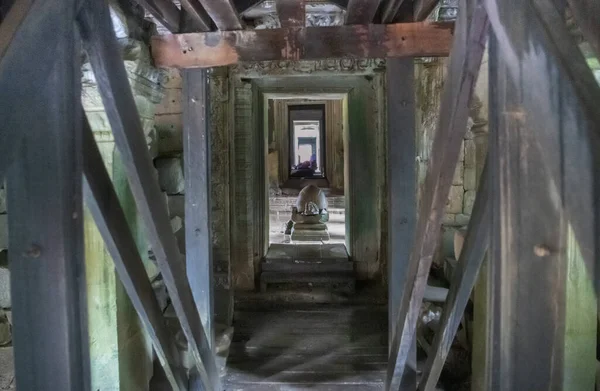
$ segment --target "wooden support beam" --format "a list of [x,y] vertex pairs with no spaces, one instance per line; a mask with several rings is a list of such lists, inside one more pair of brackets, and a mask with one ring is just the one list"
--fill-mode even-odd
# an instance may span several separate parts
[[404,23],[389,25],[355,25],[351,26],[275,29],[201,33],[154,36],[152,40],[152,53],[157,66],[162,67],[194,68],[219,66],[234,64],[241,61],[290,60],[354,57],[368,58],[431,56],[447,56],[450,50],[453,32],[453,23]]
[[[13,334],[16,386],[20,390],[86,390],[91,388],[83,233],[81,146],[80,76],[79,47],[74,24],[76,1],[49,1],[48,15],[27,14],[12,38],[10,51],[40,50],[46,56],[24,65],[23,74],[31,77],[34,68],[48,70],[44,74],[30,80],[20,78],[18,70],[10,76],[14,79],[18,79],[25,89],[22,95],[12,95],[13,101],[7,106],[1,106],[2,119],[10,118],[9,110],[22,111],[19,106],[33,101],[28,94],[35,92],[38,96],[39,107],[26,107],[30,112],[29,117],[11,118],[11,124],[3,123],[2,130],[11,125],[24,136],[21,144],[14,146],[16,154],[7,176],[7,201],[10,206],[9,221],[10,271],[13,323]],[[17,61],[18,53],[4,53],[2,60],[2,94],[15,92],[4,90],[5,85],[11,85],[5,74]],[[38,36],[35,21],[39,21],[42,30],[52,24],[52,33],[47,37],[53,53],[45,51],[43,38],[37,43],[22,35]],[[35,2],[27,12],[43,10],[39,2]],[[37,83],[43,75],[43,89]],[[13,19],[7,18],[1,26]]]
[[282,27],[286,28],[291,27],[303,27],[306,25],[305,6],[305,0],[277,0],[276,5],[277,13]]
[[488,247],[490,228],[489,219],[490,213],[489,200],[490,194],[489,190],[488,165],[486,165],[482,174],[481,182],[475,202],[464,245],[462,249],[442,314],[440,325],[436,332],[432,346],[428,353],[428,359],[419,384],[419,391],[436,391],[438,381],[474,286]]
[[84,199],[104,240],[106,247],[114,262],[115,268],[126,291],[145,329],[153,343],[154,349],[164,370],[166,376],[173,390],[187,390],[187,381],[180,363],[178,351],[170,332],[167,328],[160,308],[149,280],[134,239],[103,161],[88,121],[84,117],[83,126],[83,147]]
[[401,7],[406,0],[387,0],[387,3],[384,5],[382,15],[382,23],[387,24],[393,22]]
[[600,2],[593,0],[567,0],[575,19],[585,38],[590,44],[595,51],[597,57],[600,58],[600,21],[598,17],[600,14]]
[[[393,341],[394,326],[401,300],[409,263],[410,253],[414,240],[417,211],[416,144],[416,132],[415,127],[416,117],[415,102],[414,59],[389,58],[386,65],[388,117],[388,162],[387,166],[388,186],[388,252],[389,256],[388,267],[388,307],[389,341]],[[416,390],[416,371],[406,370],[400,390]],[[411,351],[409,361],[416,363],[416,340],[413,352]]]
[[[0,177],[4,176],[15,156],[24,134],[23,127],[24,123],[31,120],[31,107],[39,107],[46,104],[47,96],[40,93],[40,86],[45,84],[50,73],[57,59],[56,53],[60,38],[65,38],[57,33],[56,25],[64,15],[65,4],[55,1],[44,1],[16,0],[0,25],[0,83],[2,91],[0,95],[0,118],[2,118],[2,126],[0,130]],[[35,51],[36,57],[45,61],[31,61],[31,50]]]
[[[600,197],[600,178],[597,174],[600,163],[600,114],[594,103],[600,101],[600,89],[584,57],[566,28],[562,12],[551,2],[529,0],[526,8],[532,28],[526,31],[506,29],[513,17],[512,11],[497,0],[483,0],[490,15],[490,21],[499,39],[498,44],[511,79],[522,81],[526,96],[523,102],[528,115],[534,116],[537,120],[529,125],[535,129],[534,142],[539,143],[542,150],[547,151],[542,157],[556,182],[564,182],[567,187],[581,189],[576,192],[567,192],[565,202],[568,218],[573,227],[589,272],[594,275],[597,256],[600,252],[600,223],[600,212],[596,206]],[[546,52],[547,61],[531,65],[530,46],[524,46],[526,41]],[[556,85],[556,74],[560,75],[562,93],[552,98],[551,92],[558,91],[544,86]],[[561,156],[568,154],[563,170],[554,165],[552,156]],[[571,122],[567,124],[560,115],[566,107],[573,111]],[[562,134],[567,134],[576,130],[567,144],[561,141]],[[600,285],[600,276],[595,276],[596,290]]]
[[479,2],[473,3],[462,0],[460,15],[449,66],[448,79],[445,84],[440,119],[434,140],[431,156],[435,156],[428,167],[417,227],[415,245],[411,254],[406,283],[402,294],[402,298],[395,325],[395,331],[390,354],[390,362],[386,381],[388,389],[398,391],[406,362],[414,337],[416,324],[422,301],[432,260],[436,249],[440,234],[440,229],[447,199],[467,124],[470,102],[484,51],[488,24],[486,12]]
[[349,25],[364,24],[368,24],[372,23],[374,19],[381,0],[350,0],[348,4],[345,24]]
[[185,204],[186,270],[191,289],[211,347],[214,345],[214,328],[213,324],[214,310],[214,293],[212,246],[210,192],[210,136],[208,112],[208,71],[204,69],[186,70],[183,74],[183,94],[184,98],[183,115],[183,127],[184,135],[183,150],[184,154]]
[[199,0],[219,30],[223,31],[236,30],[240,30],[244,28],[244,25],[232,1],[233,0]]
[[[565,382],[564,360],[566,273],[566,227],[561,202],[562,192],[570,190],[557,183],[559,191],[555,191],[547,167],[542,163],[541,152],[536,144],[531,142],[531,124],[538,119],[526,112],[523,103],[524,85],[513,83],[495,37],[491,37],[489,49],[490,73],[490,144],[492,215],[489,285],[492,295],[488,308],[491,318],[488,328],[488,368],[486,390],[527,390],[586,389],[579,387],[569,387]],[[507,1],[506,6],[511,7],[512,18],[508,25],[513,25],[525,34],[533,22],[523,11],[521,2]],[[561,166],[561,157],[556,155],[554,165]],[[540,97],[541,103],[552,96]],[[545,72],[538,67],[537,72]]]
[[97,80],[100,93],[115,139],[116,144],[121,154],[132,192],[145,225],[148,238],[158,262],[164,280],[178,318],[189,345],[192,357],[206,390],[220,389],[220,382],[215,361],[193,299],[175,237],[172,233],[166,205],[162,197],[151,159],[149,155],[144,135],[123,62],[113,30],[108,8],[106,4],[98,2],[87,2],[80,12],[78,18],[79,28]]
[[180,21],[180,32],[201,31],[212,31],[211,25],[212,27],[211,19],[210,17],[202,5],[196,0],[181,0],[181,5],[183,9],[189,18],[187,26],[183,26]]
[[438,4],[439,0],[415,0],[414,7],[414,15],[415,21],[424,21],[433,11]]
[[156,18],[163,26],[173,33],[179,32],[180,11],[171,0],[134,0]]

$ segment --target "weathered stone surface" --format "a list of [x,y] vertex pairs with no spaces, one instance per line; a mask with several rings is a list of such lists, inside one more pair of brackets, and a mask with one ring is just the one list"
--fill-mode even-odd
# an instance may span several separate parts
[[183,218],[185,214],[185,196],[181,195],[170,195],[167,199],[170,217],[179,216]]
[[175,233],[183,229],[183,221],[181,217],[177,216],[174,216],[170,221],[172,232]]
[[460,162],[458,162],[454,175],[452,185],[463,185],[464,177],[464,165]]
[[14,360],[13,347],[4,347],[0,349],[0,390],[15,390],[16,386],[14,368]]
[[474,168],[465,168],[464,171],[464,180],[463,185],[465,190],[476,190],[477,188],[477,178],[476,174],[477,170],[473,167]]
[[457,216],[456,214],[456,219],[455,221],[457,226],[467,226],[469,222],[471,217],[470,215],[462,214],[458,214]]
[[183,172],[182,159],[178,158],[160,158],[155,160],[155,165],[158,171],[159,182],[161,189],[169,195],[176,194],[182,194],[184,190],[184,176]]
[[0,268],[0,308],[11,308],[10,280],[10,273],[8,269]]
[[455,225],[456,219],[456,214],[452,214],[446,213],[443,218],[442,223],[444,225],[452,226]]
[[8,215],[4,214],[0,216],[0,250],[7,249],[8,247]]
[[5,346],[9,344],[12,340],[12,328],[8,318],[5,312],[0,309],[0,346]]
[[158,150],[159,155],[166,155],[183,152],[183,128],[181,114],[166,114],[164,115],[157,115],[155,118],[155,125],[159,141]]
[[463,186],[451,186],[450,192],[448,200],[446,204],[446,213],[450,213],[455,214],[462,213],[463,209],[463,200],[464,190]]
[[465,140],[464,143],[465,148],[464,149],[464,163],[465,167],[470,168],[475,168],[476,166],[476,145],[474,141],[472,140]]
[[465,192],[464,197],[464,214],[471,215],[476,196],[476,191],[470,190]]

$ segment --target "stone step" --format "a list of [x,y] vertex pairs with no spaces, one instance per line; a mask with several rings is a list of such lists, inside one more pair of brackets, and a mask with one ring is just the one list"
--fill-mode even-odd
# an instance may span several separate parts
[[311,273],[344,272],[352,272],[354,268],[353,262],[346,259],[335,260],[297,259],[292,260],[286,259],[282,259],[277,261],[264,262],[261,264],[263,272]]
[[268,284],[309,284],[313,286],[327,286],[336,291],[342,291],[346,293],[353,293],[355,288],[355,279],[354,272],[334,272],[312,273],[278,272],[265,271],[261,273],[260,281],[261,283],[261,292],[266,292]]

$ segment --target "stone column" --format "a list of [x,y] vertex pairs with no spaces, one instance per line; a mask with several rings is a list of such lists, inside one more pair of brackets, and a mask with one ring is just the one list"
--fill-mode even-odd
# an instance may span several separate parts
[[[90,213],[86,209],[84,217],[86,276],[88,288],[88,307],[92,384],[93,390],[147,390],[153,373],[153,356],[152,345],[139,320],[136,312],[115,271],[113,261],[106,249],[102,238]],[[154,129],[154,106],[162,99],[162,72],[152,67],[149,51],[136,24],[131,10],[123,10],[111,4],[111,14],[116,33],[120,43],[130,83],[151,153],[156,150],[156,133]],[[158,270],[148,257],[148,250],[142,226],[115,145],[113,135],[97,89],[96,81],[89,63],[83,63],[82,103],[109,173],[113,178],[113,182],[151,280],[158,275]]]

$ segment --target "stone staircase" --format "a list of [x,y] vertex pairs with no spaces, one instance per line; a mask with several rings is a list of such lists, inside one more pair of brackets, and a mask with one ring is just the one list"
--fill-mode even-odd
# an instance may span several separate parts
[[355,280],[353,264],[349,258],[345,245],[337,243],[331,244],[296,244],[274,243],[270,247],[261,265],[260,286],[263,293],[270,289],[285,288],[326,288],[336,292],[350,294],[354,292],[355,286]]

